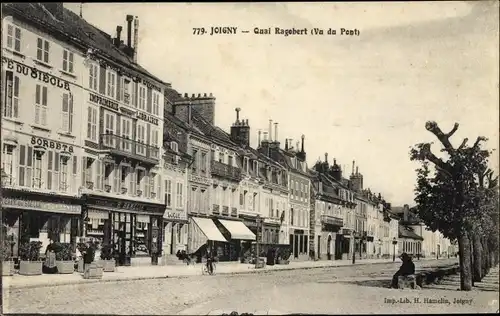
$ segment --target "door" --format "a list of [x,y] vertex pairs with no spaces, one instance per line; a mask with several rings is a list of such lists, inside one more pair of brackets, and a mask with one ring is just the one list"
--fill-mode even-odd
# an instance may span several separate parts
[[320,258],[321,254],[321,236],[318,236],[317,247],[317,258]]
[[294,235],[294,258],[298,258],[299,252],[299,237],[298,235]]
[[331,235],[328,235],[327,244],[327,256],[328,260],[329,260],[333,259],[331,257],[331,249],[332,239]]
[[342,259],[342,255],[343,251],[342,246],[343,248],[343,236],[341,235],[336,235],[335,242],[335,260],[339,260]]

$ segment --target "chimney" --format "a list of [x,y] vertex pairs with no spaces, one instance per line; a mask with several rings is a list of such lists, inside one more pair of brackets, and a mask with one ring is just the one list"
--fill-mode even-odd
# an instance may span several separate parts
[[352,166],[352,175],[354,175],[355,166],[355,162],[353,159]]
[[409,208],[407,204],[405,204],[403,208],[403,218],[406,223],[408,220],[408,214]]
[[131,44],[132,38],[132,25],[133,17],[132,15],[128,15],[126,16],[127,26],[127,46],[130,48],[132,48],[132,42]]
[[359,175],[359,168],[360,167],[356,166],[356,175]]
[[116,46],[119,47],[120,47],[121,41],[121,32],[123,28],[121,27],[123,26],[117,26],[116,30],[117,32],[115,43]]
[[325,162],[328,162],[328,153],[325,153]]
[[285,151],[288,151],[289,147],[288,146],[288,140],[286,137],[285,142]]
[[259,147],[261,142],[261,133],[262,133],[260,129],[258,132],[258,142],[257,147]]
[[192,108],[190,102],[187,106],[187,121],[188,125],[191,125],[192,115]]
[[269,123],[269,128],[268,132],[269,136],[269,142],[272,142],[273,141],[272,134],[272,122],[273,122],[270,118]]
[[239,107],[237,108],[235,108],[236,114],[236,123],[239,123],[239,113],[241,110]]
[[301,138],[301,151],[302,153],[306,152],[304,150],[304,145],[305,135],[302,135]]
[[334,167],[336,164],[336,159],[334,158],[333,163]]
[[137,16],[136,15],[134,22],[134,52],[133,59],[134,63],[137,63],[138,42],[138,35],[139,21]]
[[267,142],[268,141],[268,137],[267,139],[268,135],[268,132],[265,132],[264,130],[263,135],[263,141]]
[[274,123],[275,127],[275,130],[274,139],[277,143],[278,141],[278,123],[276,123],[278,122]]

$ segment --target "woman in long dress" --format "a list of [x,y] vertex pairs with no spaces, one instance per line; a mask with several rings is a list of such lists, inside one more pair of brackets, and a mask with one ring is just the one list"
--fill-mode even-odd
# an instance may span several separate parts
[[43,273],[50,274],[54,274],[58,272],[56,262],[56,257],[54,249],[55,246],[53,242],[51,241],[49,245],[47,246],[45,254],[45,261],[44,261],[42,269]]

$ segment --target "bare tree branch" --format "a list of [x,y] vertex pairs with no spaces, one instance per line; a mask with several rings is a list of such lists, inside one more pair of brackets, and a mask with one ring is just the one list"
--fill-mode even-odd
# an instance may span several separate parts
[[432,121],[428,121],[425,125],[425,128],[429,131],[434,134],[443,145],[446,150],[450,155],[455,153],[455,150],[451,143],[450,144],[449,137],[451,136],[455,133],[458,128],[459,124],[457,123],[456,122],[452,130],[447,134],[443,133],[436,122]]
[[422,157],[428,160],[434,164],[437,168],[444,171],[449,175],[451,176],[451,175],[449,171],[450,166],[441,159],[434,155],[430,149],[431,145],[432,144],[426,143],[428,144],[423,144],[420,150],[420,153]]
[[462,142],[460,146],[459,146],[457,150],[461,150],[465,147],[468,140],[468,138],[465,138]]
[[474,144],[473,147],[474,148],[478,147],[480,142],[482,141],[486,141],[487,139],[486,137],[480,136],[478,137],[477,138],[477,139]]

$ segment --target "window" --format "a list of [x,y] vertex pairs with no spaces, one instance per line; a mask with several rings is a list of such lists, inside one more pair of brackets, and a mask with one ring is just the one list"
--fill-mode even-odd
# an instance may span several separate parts
[[112,98],[115,98],[116,92],[116,75],[114,72],[110,71],[108,71],[107,74],[107,90],[106,88],[107,96],[108,96]]
[[33,153],[33,179],[32,184],[34,188],[41,188],[42,186],[42,158],[43,152],[35,150]]
[[121,188],[126,188],[127,186],[126,182],[127,180],[127,176],[129,173],[129,168],[124,166],[122,166],[121,169]]
[[151,132],[151,145],[158,148],[159,146],[159,133],[158,129],[152,129]]
[[224,153],[223,152],[219,152],[219,162],[224,163]]
[[192,158],[193,158],[192,165],[192,170],[195,171],[196,171],[197,167],[199,166],[197,166],[198,160],[197,162],[198,151],[197,149],[193,149]]
[[145,139],[146,129],[144,125],[142,124],[137,124],[137,142],[140,143],[136,145],[137,153],[143,155],[147,154],[146,153],[146,148],[144,144],[145,144]]
[[67,51],[69,50],[64,50],[63,53],[63,71],[65,71],[69,73],[73,73],[74,71],[73,64],[74,66],[74,56],[73,52]]
[[176,193],[177,198],[176,203],[176,208],[182,208],[183,206],[183,183],[179,182],[177,184],[177,189]]
[[239,202],[240,206],[243,206],[244,204],[244,197],[243,193],[240,193],[240,197]]
[[88,106],[87,133],[87,138],[93,141],[97,142],[97,114],[98,112],[96,107],[90,105]]
[[139,96],[138,108],[142,110],[146,109],[145,108],[146,102],[146,88],[143,86],[139,86]]
[[113,136],[111,136],[115,134],[115,120],[116,116],[114,113],[110,112],[106,111],[108,112],[105,112],[105,117],[104,132],[106,135],[104,138],[104,144],[110,146],[114,146],[115,140]]
[[171,180],[167,179],[166,181],[165,179],[165,204],[168,208],[172,207],[172,185]]
[[182,224],[178,224],[176,225],[177,229],[177,235],[176,233],[177,238],[177,242],[180,243],[181,243],[182,239],[182,229],[183,225]]
[[131,143],[130,139],[132,139],[132,123],[131,119],[124,117],[122,117],[121,122],[122,143],[121,150],[131,151],[132,149]]
[[130,80],[125,78],[122,79],[123,83],[121,88],[123,91],[123,98],[124,103],[129,104],[130,104]]
[[72,96],[66,93],[63,93],[62,115],[62,128],[64,132],[68,133],[72,133],[73,121],[73,101]]
[[4,183],[9,185],[13,184],[13,172],[14,150],[14,146],[8,144],[4,144],[3,146],[2,155],[2,169],[8,177],[5,181],[2,178],[2,184],[5,184]]
[[89,75],[89,88],[95,91],[98,91],[98,69],[99,69],[98,65],[94,64],[90,64]]
[[35,102],[35,124],[40,124],[38,125],[46,126],[47,124],[47,95],[48,91],[46,86],[36,85]]
[[233,166],[233,157],[232,156],[228,156],[228,164],[229,166]]
[[43,38],[38,38],[37,41],[37,59],[45,63],[49,63],[49,42],[46,40],[41,39]]
[[206,152],[202,152],[201,155],[200,168],[202,172],[205,172],[206,171],[207,163],[207,154]]
[[290,225],[294,225],[294,211],[292,207],[290,210]]
[[159,103],[160,95],[157,93],[153,91],[152,95],[153,99],[153,114],[155,115],[159,115]]
[[4,117],[13,118],[19,118],[19,103],[20,105],[19,96],[20,86],[19,77],[13,75],[13,72],[7,71],[6,74],[6,97],[4,109]]
[[170,147],[173,151],[177,153],[178,151],[178,146],[177,142],[172,141],[171,143],[170,141]]
[[67,191],[68,187],[68,159],[69,161],[68,157],[61,156],[60,159],[60,183],[59,187],[61,191]]
[[21,29],[12,25],[9,24],[7,27],[7,47],[17,52],[21,52],[20,47],[21,49]]

